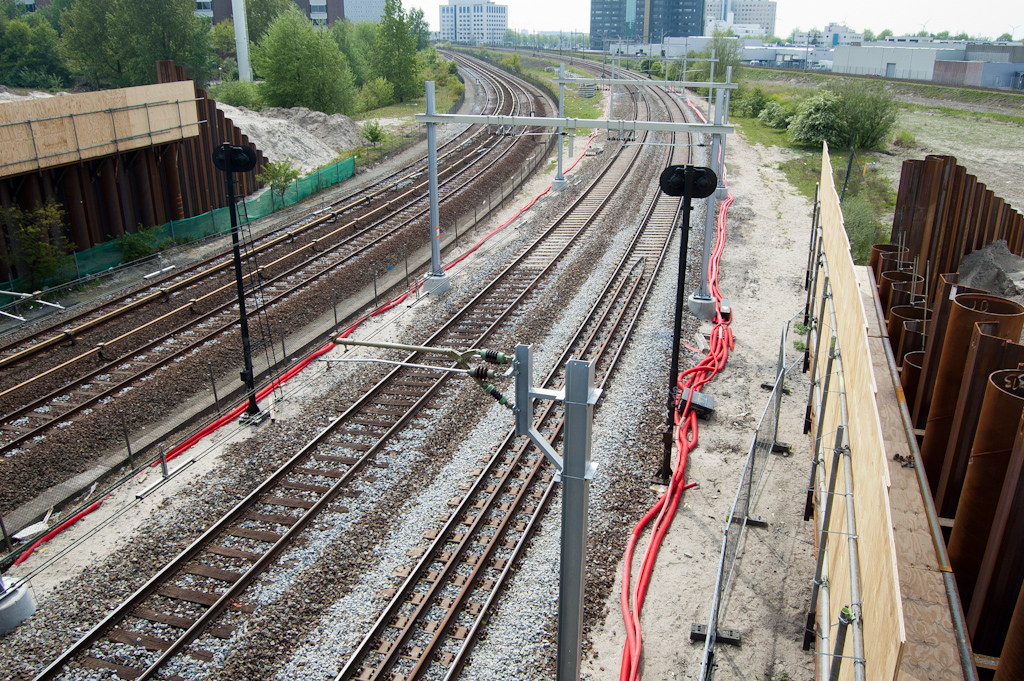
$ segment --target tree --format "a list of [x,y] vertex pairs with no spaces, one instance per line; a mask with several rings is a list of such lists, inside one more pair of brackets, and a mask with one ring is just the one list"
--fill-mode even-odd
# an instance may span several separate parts
[[254,45],[262,40],[270,26],[277,17],[292,7],[293,3],[288,0],[245,0],[246,11],[247,31],[250,43]]
[[384,11],[377,28],[375,48],[373,55],[376,74],[383,77],[394,85],[397,101],[404,101],[416,95],[417,74],[415,57],[416,45],[412,35],[400,0],[385,0]]
[[253,64],[265,80],[261,93],[267,105],[285,107],[303,106],[329,114],[353,112],[356,100],[352,76],[344,56],[328,32],[318,31],[297,7],[293,6],[274,21],[264,38],[253,50]]
[[[710,60],[713,50],[715,59],[714,72],[714,82],[722,82],[726,81],[727,67],[732,66],[732,81],[737,82],[740,76],[742,57],[742,49],[737,39],[724,32],[716,30],[704,50],[690,55],[698,59]],[[686,78],[697,81],[710,81],[711,61],[699,61],[689,66]],[[670,68],[670,79],[681,79],[683,66],[678,62],[674,62]]]
[[270,187],[273,207],[273,197],[276,193],[284,206],[284,194],[292,183],[301,177],[299,170],[295,168],[290,158],[278,161],[269,161],[257,175],[257,180]]
[[201,86],[205,85],[210,71],[210,20],[195,16],[195,3],[191,0],[78,0],[65,15],[63,41],[69,58],[97,88],[103,83],[116,87],[156,83],[156,61],[169,59],[184,67],[187,74]]
[[62,30],[60,23],[60,17],[62,13],[68,10],[74,4],[74,0],[51,0],[51,3],[45,6],[37,6],[36,13],[45,18],[50,24],[53,29],[59,34]]
[[941,40],[948,40],[950,37],[950,33],[948,30],[944,30],[933,35],[934,38]]
[[964,41],[969,40],[969,36],[966,32],[962,32],[951,37],[953,40]]
[[63,234],[64,226],[63,211],[59,204],[51,200],[33,210],[25,211],[16,205],[9,208],[0,208],[0,221],[11,225],[13,253],[3,251],[2,258],[9,264],[25,265],[23,288],[30,292],[41,289],[47,280],[64,272],[69,266],[70,245]]
[[366,122],[361,129],[361,135],[374,146],[382,142],[385,138],[385,132],[383,126],[375,119]]
[[424,50],[428,48],[430,44],[430,32],[429,27],[424,17],[424,11],[419,8],[412,8],[408,14],[408,22],[409,30],[415,42],[416,51]]
[[1000,41],[1012,41],[1013,37],[1011,33],[1007,32],[1002,34],[995,40]]
[[43,16],[36,13],[9,20],[4,17],[0,22],[0,83],[17,87],[25,87],[59,89],[70,75],[59,55],[58,46],[59,42],[58,33]]
[[73,68],[81,72],[94,88],[100,88],[103,81],[114,84],[123,82],[124,77],[122,60],[126,57],[122,44],[112,39],[107,20],[113,8],[115,0],[77,0],[61,19],[62,29],[62,41],[66,55]]
[[381,77],[377,77],[364,85],[360,93],[362,98],[364,111],[369,111],[393,104],[395,100],[394,86],[385,79]]
[[226,19],[213,26],[212,35],[212,43],[213,49],[221,61],[228,58],[234,58],[236,55],[236,47],[234,27],[233,23],[231,19]]
[[367,54],[372,50],[376,35],[376,25],[365,21],[355,25],[345,20],[336,22],[331,30],[331,35],[345,56],[353,75],[355,86],[361,87],[372,78],[371,68],[368,62]]
[[869,29],[865,29],[863,33],[863,40],[867,42],[875,41],[876,37],[875,33]]
[[883,29],[877,36],[877,40],[884,40],[889,37],[893,36],[893,31],[889,29]]

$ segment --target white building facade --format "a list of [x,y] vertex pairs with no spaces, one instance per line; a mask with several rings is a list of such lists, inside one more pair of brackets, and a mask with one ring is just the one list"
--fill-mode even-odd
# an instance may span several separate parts
[[761,28],[757,35],[774,35],[775,31],[777,4],[775,0],[705,0],[705,29],[712,20],[743,26],[756,24]]
[[385,0],[346,0],[344,6],[345,19],[353,23],[360,21],[378,23],[383,15]]
[[508,27],[507,6],[496,4],[489,0],[482,2],[467,2],[455,0],[449,0],[449,5],[440,5],[440,37],[442,41],[478,44],[502,44],[505,39],[505,33]]

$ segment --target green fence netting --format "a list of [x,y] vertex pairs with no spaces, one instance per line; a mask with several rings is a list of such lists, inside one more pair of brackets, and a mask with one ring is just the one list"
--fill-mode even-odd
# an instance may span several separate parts
[[[283,198],[268,190],[257,196],[236,203],[240,222],[255,220],[282,208],[299,202],[311,195],[337,184],[355,174],[355,156],[348,159],[329,165],[293,182],[284,193]],[[228,207],[224,207],[187,219],[169,222],[146,231],[157,244],[194,241],[211,235],[230,231],[230,215]],[[89,276],[122,264],[122,253],[117,241],[111,241],[74,254],[74,268],[68,273],[72,278]],[[3,282],[0,286],[5,289],[17,290],[20,278],[10,282]],[[46,282],[51,285],[58,282]]]

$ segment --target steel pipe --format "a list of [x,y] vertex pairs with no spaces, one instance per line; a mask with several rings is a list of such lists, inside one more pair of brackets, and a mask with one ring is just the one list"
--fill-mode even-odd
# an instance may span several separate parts
[[939,275],[940,283],[937,294],[927,305],[933,312],[927,329],[926,353],[922,366],[922,377],[913,401],[915,410],[911,412],[914,426],[921,429],[925,427],[932,398],[938,367],[954,297],[961,293],[984,293],[984,291],[958,285],[958,273]]
[[925,333],[927,322],[926,320],[911,320],[903,323],[903,330],[899,345],[896,349],[896,354],[898,354],[901,362],[903,357],[910,352],[923,351],[926,337]]
[[1016,604],[993,681],[1015,681],[1024,678],[1024,588],[1022,588]]
[[905,253],[909,252],[907,248],[897,244],[889,243],[873,244],[870,249],[868,267],[875,273],[876,281],[879,275],[878,267],[880,258],[883,253],[888,253],[901,252]]
[[952,427],[964,372],[964,361],[970,346],[970,342],[975,323],[1000,321],[999,334],[1004,337],[1018,339],[1024,326],[1024,306],[996,296],[975,294],[956,295],[950,314],[938,369],[921,452],[932,493],[936,492]]
[[989,389],[989,377],[996,371],[1016,368],[1024,359],[1024,347],[1000,337],[999,323],[981,323],[975,325],[967,358],[957,406],[943,460],[943,465],[935,496],[936,507],[942,516],[951,518],[956,515],[962,487],[977,432],[983,424],[981,420],[983,404]]
[[913,321],[926,320],[930,314],[930,310],[910,305],[893,307],[888,314],[887,331],[890,345],[894,352],[897,364],[902,363],[902,355],[899,351],[905,328],[905,323]]
[[879,299],[884,313],[887,317],[892,306],[891,299],[894,284],[898,283],[903,284],[920,285],[925,278],[912,272],[904,270],[891,270],[882,273],[879,282]]
[[906,353],[903,357],[902,364],[902,370],[900,374],[900,380],[909,409],[913,409],[912,399],[915,394],[921,375],[922,364],[925,353],[919,350]]
[[1024,517],[1024,430],[1024,418],[1016,427],[1016,436],[1007,466],[987,543],[982,557],[971,606],[967,613],[967,623],[975,648],[984,654],[999,655],[1001,649],[1008,653],[1008,647],[1004,643],[1012,618],[1019,591],[1024,583],[1024,525],[1019,520]]
[[951,565],[955,574],[962,601],[968,610],[972,601],[983,555],[985,551],[1018,428],[1024,408],[1024,370],[1015,369],[994,372],[990,375],[980,415],[977,432],[968,465],[948,547]]

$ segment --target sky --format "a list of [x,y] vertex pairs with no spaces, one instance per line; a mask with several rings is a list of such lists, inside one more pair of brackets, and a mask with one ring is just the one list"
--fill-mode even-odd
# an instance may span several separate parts
[[[832,0],[777,0],[776,34],[785,38],[794,29],[824,28],[830,22],[844,23],[859,33],[868,27],[876,33],[888,28],[896,34],[917,33],[924,28],[933,34],[947,29],[954,34],[962,32],[993,38],[1010,31],[1017,40],[1024,38],[1024,3],[1020,0],[979,0],[978,4],[961,0],[859,0],[843,3]],[[590,0],[495,0],[508,6],[509,28],[542,31],[565,30],[589,31]],[[417,6],[423,10],[432,30],[439,30],[439,6],[448,2],[416,0],[404,0],[403,5],[406,9]]]

